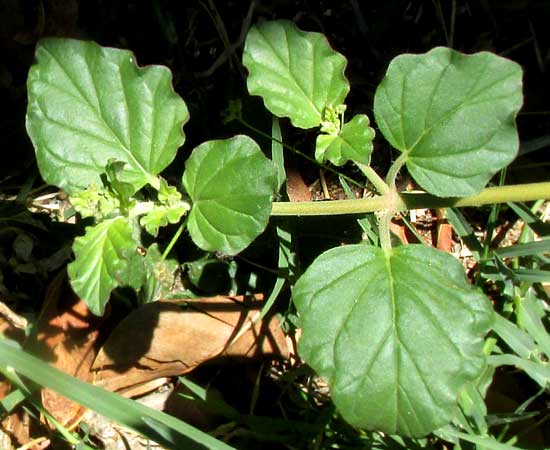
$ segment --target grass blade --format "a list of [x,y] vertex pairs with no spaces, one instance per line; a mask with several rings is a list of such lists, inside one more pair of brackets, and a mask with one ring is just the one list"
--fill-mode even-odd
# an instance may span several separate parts
[[445,212],[448,222],[450,223],[454,230],[463,241],[471,252],[476,261],[480,261],[483,250],[481,244],[475,235],[467,220],[457,208],[446,208]]
[[[51,389],[76,402],[116,422],[121,424],[170,449],[203,450],[207,449],[218,450],[232,450],[230,446],[195,428],[167,414],[152,409],[131,400],[76,379],[50,366],[39,359],[24,352],[15,342],[0,338],[0,365],[6,367],[10,366],[17,372],[38,384]],[[162,428],[153,426],[158,423],[162,424]]]
[[535,381],[542,387],[545,388],[550,384],[550,367],[546,367],[539,363],[518,357],[514,355],[505,354],[503,355],[492,355],[488,356],[488,363],[496,367],[503,365],[507,365],[514,366],[524,371]]
[[536,350],[536,344],[530,336],[511,322],[498,314],[495,314],[495,320],[493,325],[493,329],[505,343],[521,357],[528,359]]
[[550,252],[550,240],[543,240],[539,241],[517,244],[507,247],[500,248],[494,251],[500,258],[505,258],[540,255],[546,252]]

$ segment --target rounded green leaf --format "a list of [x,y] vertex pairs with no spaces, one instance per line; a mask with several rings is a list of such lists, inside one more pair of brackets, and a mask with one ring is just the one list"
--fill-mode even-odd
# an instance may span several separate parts
[[170,70],[160,66],[137,67],[134,55],[128,51],[101,47],[95,43],[68,39],[51,39],[40,40],[36,50],[37,64],[31,67],[27,83],[29,101],[27,113],[27,130],[34,145],[41,174],[47,182],[61,187],[70,193],[85,189],[92,183],[100,184],[100,175],[111,158],[126,163],[120,181],[131,183],[136,190],[148,183],[172,161],[178,148],[184,141],[182,127],[189,117],[185,102],[172,90]]
[[476,378],[484,367],[483,336],[488,330],[492,316],[491,305],[485,296],[469,284],[462,265],[452,256],[426,246],[410,245],[387,251],[367,245],[350,245],[329,250],[316,259],[295,286],[293,297],[302,321],[303,331],[298,349],[301,356],[330,384],[333,401],[348,422],[359,427],[410,436],[422,436],[449,422],[456,408],[458,393],[467,382]]
[[367,165],[370,164],[370,159],[373,147],[372,141],[375,135],[374,130],[369,126],[370,122],[367,115],[361,114],[353,117],[351,121],[344,124],[338,135],[320,134],[317,138],[315,156],[318,161],[322,163],[327,160],[336,165],[341,166],[350,160],[356,162]]
[[394,147],[407,155],[406,164],[409,171],[418,184],[427,191],[435,195],[445,197],[472,195],[480,191],[497,171],[509,164],[517,154],[519,142],[515,124],[515,117],[522,104],[522,70],[518,64],[488,52],[466,55],[450,49],[440,47],[421,55],[400,55],[392,61],[383,80],[376,91],[374,109],[376,121],[382,133]]
[[265,228],[268,222],[274,193],[277,187],[277,176],[275,166],[264,155],[257,144],[247,136],[239,135],[230,139],[209,141],[195,148],[186,163],[186,169],[183,176],[183,184],[192,199],[192,207],[188,220],[188,229],[194,242],[204,250],[221,252],[230,255],[235,255],[248,246]]
[[116,287],[129,286],[138,288],[145,282],[145,267],[142,256],[138,252],[138,244],[132,236],[132,228],[125,217],[117,217],[86,228],[86,234],[75,239],[73,246],[75,260],[68,265],[67,269],[71,285],[75,292],[85,301],[91,312],[99,316],[103,314],[111,293]]
[[252,27],[247,36],[243,56],[243,63],[250,73],[247,82],[249,93],[262,97],[267,109],[278,117],[289,117],[294,126],[307,129],[320,125],[323,108],[330,106],[335,107],[343,103],[349,89],[349,83],[343,74],[346,64],[346,58],[332,49],[322,33],[300,31],[291,21],[279,20],[266,22]]

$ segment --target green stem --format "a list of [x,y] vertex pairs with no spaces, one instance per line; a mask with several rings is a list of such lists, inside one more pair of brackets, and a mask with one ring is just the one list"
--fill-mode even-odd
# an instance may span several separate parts
[[397,190],[396,183],[397,174],[406,161],[407,155],[406,153],[402,153],[393,163],[390,167],[387,174],[385,183],[388,187],[388,191],[386,195],[388,199],[387,209],[382,214],[378,223],[380,242],[382,249],[387,250],[391,250],[391,234],[390,227],[392,219],[398,209],[399,199],[399,194]]
[[399,171],[405,163],[407,159],[408,154],[402,152],[399,157],[393,162],[388,171],[386,178],[386,183],[390,189],[396,189],[396,178]]
[[163,253],[161,257],[161,261],[164,261],[168,255],[179,238],[186,227],[189,215],[187,215],[174,235],[166,248]]
[[361,183],[339,172],[333,168],[329,166],[320,163],[314,158],[287,144],[280,140],[276,139],[268,134],[250,124],[240,117],[238,120],[246,127],[269,140],[277,142],[285,148],[306,159],[322,168],[339,176],[341,176],[347,181],[359,187],[365,187]]
[[380,176],[373,170],[371,166],[355,162],[356,166],[360,169],[367,178],[376,189],[378,193],[382,195],[386,194],[389,190],[388,186]]
[[[512,185],[486,188],[480,194],[459,198],[441,198],[423,192],[419,193],[412,192],[400,194],[396,203],[397,211],[415,209],[455,207],[476,207],[489,204],[512,202],[520,202],[546,199],[550,199],[550,182],[542,182],[517,185]],[[273,202],[272,215],[276,216],[327,215],[360,214],[386,210],[390,205],[391,198],[387,195],[377,196],[378,197],[350,200],[339,200],[324,202]]]
[[[379,219],[378,225],[380,245],[383,250],[389,250],[392,248],[391,241],[391,234],[390,227],[391,221],[395,212],[395,208],[390,207],[389,209],[385,210]],[[390,205],[395,202],[390,201]]]

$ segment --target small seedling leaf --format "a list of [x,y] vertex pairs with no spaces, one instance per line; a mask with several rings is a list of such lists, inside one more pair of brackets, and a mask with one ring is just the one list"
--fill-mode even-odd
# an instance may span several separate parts
[[323,34],[314,32],[305,32],[298,29],[294,23],[284,20],[276,20],[253,26],[248,33],[243,54],[243,63],[250,73],[247,82],[249,93],[262,97],[267,109],[278,117],[289,117],[294,126],[306,129],[321,125],[322,113],[325,107],[342,105],[349,90],[349,83],[343,74],[346,63],[346,58],[331,48]]
[[356,162],[367,165],[370,163],[370,159],[373,146],[372,141],[376,132],[369,125],[369,118],[365,115],[357,115],[349,122],[344,124],[338,135],[321,134],[317,137],[315,157],[321,164],[327,160],[336,165],[341,166],[350,160]]
[[409,171],[418,184],[427,191],[440,197],[467,196],[479,192],[496,172],[511,162],[518,152],[519,141],[514,119],[522,104],[522,70],[518,64],[488,52],[466,55],[447,48],[438,47],[425,54],[397,56],[391,63],[385,77],[377,88],[374,104],[375,119],[383,135],[397,149],[407,155],[406,164]]
[[277,176],[275,167],[271,161],[265,157],[257,144],[249,137],[240,135],[230,139],[209,141],[195,148],[187,163],[182,183],[192,200],[192,207],[188,221],[188,229],[195,244],[207,251],[216,251],[229,255],[235,255],[248,246],[265,228],[269,219],[274,192],[277,188]]
[[108,300],[113,289],[122,286],[130,286],[138,289],[145,281],[145,267],[142,256],[138,252],[138,244],[132,236],[132,228],[125,217],[116,217],[87,228],[85,235],[75,239],[73,246],[75,260],[68,265],[69,278],[73,289],[87,304],[90,310],[97,315],[103,315]]
[[154,179],[174,158],[177,150],[185,142],[182,127],[189,117],[185,102],[172,90],[170,70],[160,66],[137,67],[133,53],[129,51],[102,47],[92,42],[67,39],[48,38],[40,41],[36,51],[36,63],[30,70],[27,84],[29,100],[27,115],[27,130],[34,145],[41,175],[49,183],[60,186],[70,193],[85,189],[91,184],[101,185],[100,175],[111,158],[126,164],[119,181],[129,183],[137,190]]
[[354,426],[409,436],[422,436],[450,422],[456,409],[458,394],[468,381],[475,380],[484,367],[483,336],[488,330],[492,316],[492,309],[488,299],[468,282],[462,265],[450,255],[425,246],[417,245],[402,246],[389,251],[366,245],[351,245],[330,250],[318,257],[296,284],[293,297],[302,321],[303,332],[298,349],[300,354],[330,385],[333,400],[345,419]]

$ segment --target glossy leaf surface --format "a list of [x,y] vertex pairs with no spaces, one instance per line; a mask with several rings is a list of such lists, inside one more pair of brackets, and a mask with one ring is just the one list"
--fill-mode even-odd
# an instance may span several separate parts
[[182,127],[189,117],[185,102],[172,90],[170,70],[160,66],[137,67],[134,55],[129,51],[101,47],[92,42],[53,38],[41,40],[36,49],[36,63],[30,70],[27,84],[29,100],[27,115],[27,129],[35,148],[41,174],[48,183],[57,185],[72,193],[86,188],[93,183],[100,185],[100,175],[111,158],[126,163],[120,177],[122,182],[131,183],[135,190],[154,180],[154,176],[164,169],[173,159],[179,146],[185,141]]
[[188,221],[188,229],[194,242],[204,250],[221,252],[230,255],[235,255],[249,245],[265,228],[269,219],[274,192],[277,188],[277,177],[274,165],[265,157],[257,144],[249,137],[240,135],[230,139],[209,141],[198,146],[187,161],[182,183],[192,199],[192,207]]
[[253,26],[248,33],[243,54],[243,63],[250,73],[247,82],[249,93],[262,97],[267,109],[278,117],[289,117],[294,126],[306,129],[319,126],[323,110],[326,106],[337,106],[343,103],[349,89],[349,83],[343,74],[347,59],[332,49],[322,33],[300,31],[292,22],[284,20],[276,20]]
[[374,131],[369,125],[369,120],[367,116],[362,114],[354,116],[352,120],[344,124],[338,135],[334,135],[322,134],[317,137],[315,157],[318,161],[322,163],[327,160],[336,165],[340,166],[351,160],[360,163],[367,165],[370,163],[370,159],[373,147],[372,141],[375,135]]
[[330,250],[318,257],[296,284],[293,297],[302,321],[303,333],[298,347],[300,355],[329,383],[333,400],[346,420],[354,426],[411,436],[422,436],[449,422],[455,410],[458,394],[465,384],[478,376],[484,365],[483,336],[488,330],[492,316],[491,306],[486,297],[470,285],[461,264],[450,255],[425,246],[415,245],[402,246],[387,252],[379,248],[365,245],[351,245]]
[[375,119],[383,135],[394,147],[407,155],[406,163],[408,170],[421,187],[435,195],[445,197],[472,195],[480,191],[494,174],[513,160],[520,145],[514,119],[522,104],[522,71],[519,65],[511,61],[487,52],[465,55],[451,49],[439,47],[420,55],[400,55],[392,61],[383,80],[376,91],[374,106]]
[[138,252],[138,245],[132,236],[132,227],[123,216],[112,219],[106,220],[92,227],[88,227],[84,236],[76,238],[73,245],[75,260],[68,265],[68,272],[71,285],[76,293],[85,301],[92,312],[97,315],[103,315],[108,300],[113,289],[120,286],[130,286],[138,289],[145,281],[145,267],[142,256]]

